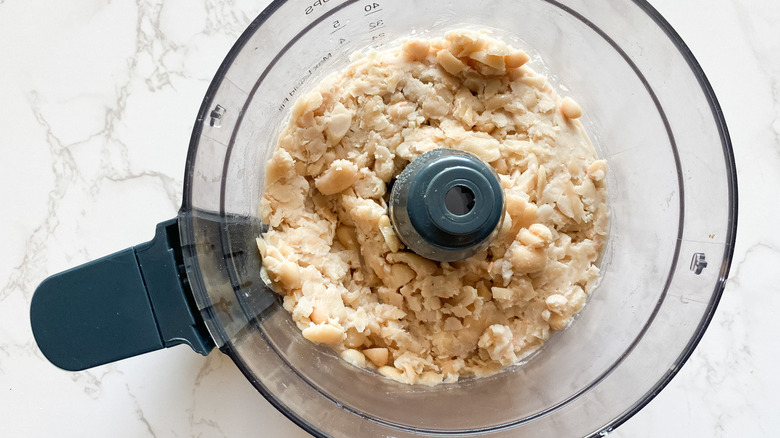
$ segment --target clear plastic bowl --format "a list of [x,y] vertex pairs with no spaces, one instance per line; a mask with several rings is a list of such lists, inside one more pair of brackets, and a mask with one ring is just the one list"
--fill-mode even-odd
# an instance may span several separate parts
[[[729,269],[735,237],[737,206],[736,174],[727,129],[715,97],[697,62],[672,28],[645,1],[525,0],[463,1],[397,0],[361,1],[276,1],[251,24],[221,65],[204,101],[192,136],[179,223],[188,277],[209,331],[222,351],[230,355],[249,380],[274,406],[310,433],[320,436],[446,436],[524,437],[600,435],[613,429],[642,407],[669,382],[699,341],[717,305]],[[556,88],[575,98],[585,111],[584,123],[602,157],[607,160],[611,230],[601,266],[601,283],[569,329],[555,334],[531,360],[492,377],[430,387],[402,385],[347,364],[328,349],[307,342],[259,276],[260,261],[253,241],[263,228],[257,213],[264,180],[264,165],[276,146],[277,135],[295,99],[324,75],[349,64],[348,54],[359,49],[386,47],[399,38],[412,35],[439,35],[449,29],[492,29],[495,35],[534,55],[530,66],[549,76]]]

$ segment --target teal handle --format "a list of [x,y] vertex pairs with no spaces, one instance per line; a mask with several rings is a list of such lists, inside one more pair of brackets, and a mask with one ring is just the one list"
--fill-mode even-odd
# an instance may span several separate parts
[[173,219],[157,225],[155,237],[150,241],[51,276],[40,284],[33,295],[30,312],[32,330],[38,346],[51,363],[66,370],[78,371],[156,350],[185,343],[200,354],[206,355],[215,347],[196,308],[183,267],[177,221]]

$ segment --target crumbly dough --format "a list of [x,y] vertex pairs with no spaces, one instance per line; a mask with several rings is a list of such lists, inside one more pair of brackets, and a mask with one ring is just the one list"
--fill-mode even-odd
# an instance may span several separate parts
[[[536,351],[555,330],[563,330],[582,307],[599,277],[597,264],[605,242],[608,223],[604,183],[606,163],[598,159],[579,120],[583,110],[570,98],[560,98],[545,78],[524,65],[530,56],[482,33],[454,30],[443,38],[406,41],[400,48],[361,55],[350,67],[329,76],[295,103],[266,172],[266,190],[261,201],[261,218],[271,226],[257,241],[266,271],[305,338],[329,346],[356,366],[376,368],[380,374],[404,383],[429,385],[457,381],[460,377],[490,375]],[[409,252],[395,234],[387,214],[386,195],[388,184],[410,161],[433,148],[454,148],[471,152],[497,170],[506,195],[506,213],[500,233],[488,249],[461,262],[438,263]]]

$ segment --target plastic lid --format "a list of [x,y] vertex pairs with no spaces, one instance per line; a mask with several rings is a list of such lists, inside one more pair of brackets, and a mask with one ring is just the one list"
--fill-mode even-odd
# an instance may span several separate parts
[[450,149],[435,149],[424,154],[410,163],[398,177],[393,186],[390,198],[390,216],[396,233],[406,246],[418,254],[430,259],[446,262],[464,259],[486,249],[497,233],[504,216],[504,197],[500,182],[493,169],[471,153]]

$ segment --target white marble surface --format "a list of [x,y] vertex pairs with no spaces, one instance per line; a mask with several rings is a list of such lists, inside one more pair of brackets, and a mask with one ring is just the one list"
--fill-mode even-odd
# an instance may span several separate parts
[[[78,373],[63,372],[48,363],[34,345],[27,311],[33,290],[46,275],[149,239],[157,222],[174,216],[180,203],[184,159],[194,117],[213,73],[238,35],[269,1],[231,0],[74,0],[65,2],[40,0],[0,0],[0,193],[5,209],[0,235],[0,406],[4,437],[91,436],[136,437],[306,436],[255,392],[227,357],[215,351],[204,359],[181,346]],[[780,295],[780,238],[775,232],[780,206],[780,40],[775,26],[780,20],[780,3],[774,0],[743,2],[735,0],[652,0],[652,4],[668,19],[692,49],[713,84],[731,131],[740,181],[740,212],[738,240],[731,277],[712,324],[689,362],[657,398],[612,435],[620,437],[768,437],[780,434],[776,395],[780,388],[778,343]]]

